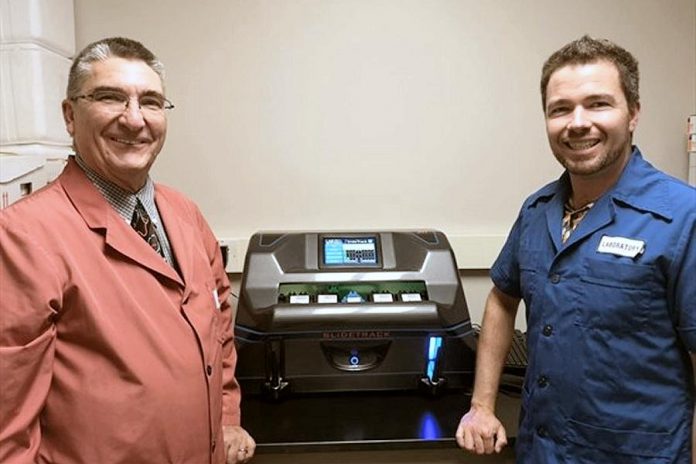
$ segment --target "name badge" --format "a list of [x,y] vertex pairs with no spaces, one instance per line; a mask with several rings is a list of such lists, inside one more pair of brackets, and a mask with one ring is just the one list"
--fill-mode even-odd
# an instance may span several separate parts
[[605,253],[632,258],[634,258],[645,251],[645,241],[632,239],[621,237],[603,236],[596,251],[600,253]]

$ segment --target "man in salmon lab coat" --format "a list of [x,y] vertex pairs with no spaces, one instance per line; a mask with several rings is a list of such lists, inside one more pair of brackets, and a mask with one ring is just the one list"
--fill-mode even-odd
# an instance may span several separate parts
[[696,463],[693,452],[694,378],[692,364],[696,356],[696,189],[654,168],[632,142],[640,111],[638,63],[629,52],[609,41],[585,36],[562,47],[547,60],[542,70],[541,91],[548,138],[552,152],[565,170],[559,180],[549,184],[526,199],[510,234],[490,273],[494,286],[487,301],[477,355],[476,379],[470,409],[460,422],[456,436],[461,448],[480,454],[500,451],[506,442],[506,431],[495,415],[495,399],[520,300],[524,299],[527,318],[528,365],[522,395],[522,411],[515,445],[517,463],[542,464],[681,464]]
[[228,282],[216,239],[195,204],[169,187],[153,183],[148,173],[165,141],[168,111],[174,107],[164,96],[163,65],[141,44],[128,38],[109,38],[91,44],[74,59],[62,112],[76,152],[55,182],[2,211],[0,218],[0,463],[169,463],[210,464],[247,462],[253,455],[256,443],[240,425],[239,389],[234,376],[236,357],[234,348]]

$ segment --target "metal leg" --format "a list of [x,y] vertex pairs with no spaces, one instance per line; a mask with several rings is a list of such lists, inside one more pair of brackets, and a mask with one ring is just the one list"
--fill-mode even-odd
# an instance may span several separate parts
[[264,387],[266,394],[270,396],[273,400],[279,399],[283,390],[288,386],[288,382],[284,380],[285,354],[284,343],[282,339],[274,339],[265,342],[265,362],[266,380]]

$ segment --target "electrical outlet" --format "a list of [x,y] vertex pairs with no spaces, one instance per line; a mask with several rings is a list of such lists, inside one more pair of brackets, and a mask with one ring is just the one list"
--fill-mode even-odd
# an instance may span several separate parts
[[229,273],[240,273],[242,272],[248,239],[234,238],[223,238],[218,240],[219,245],[223,255],[223,260],[225,263],[225,270]]

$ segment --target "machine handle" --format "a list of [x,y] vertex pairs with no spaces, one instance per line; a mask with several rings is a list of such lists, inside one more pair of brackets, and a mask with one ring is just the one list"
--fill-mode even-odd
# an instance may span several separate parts
[[443,330],[436,303],[428,302],[406,303],[374,304],[365,303],[345,304],[311,304],[295,305],[285,304],[277,305],[271,310],[272,316],[269,331],[343,330],[350,329],[389,329],[393,330],[404,329],[412,329],[415,325],[421,330]]

